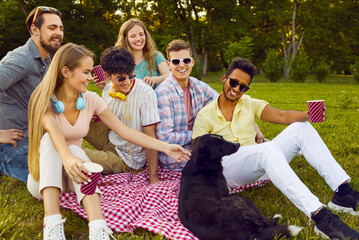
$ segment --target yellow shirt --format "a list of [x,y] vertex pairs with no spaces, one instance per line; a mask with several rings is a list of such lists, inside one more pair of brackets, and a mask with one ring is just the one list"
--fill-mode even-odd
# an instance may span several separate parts
[[256,134],[255,129],[255,118],[260,118],[263,110],[269,103],[263,100],[254,99],[247,95],[243,95],[236,104],[231,122],[227,121],[221,112],[218,106],[218,97],[209,104],[200,110],[195,120],[193,131],[192,139],[208,133],[221,135],[225,140],[239,143],[242,145],[252,145],[256,144],[255,139]]

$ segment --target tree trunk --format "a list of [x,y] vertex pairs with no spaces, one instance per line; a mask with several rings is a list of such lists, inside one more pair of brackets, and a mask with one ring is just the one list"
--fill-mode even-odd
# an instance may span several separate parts
[[208,74],[208,59],[209,49],[207,48],[204,49],[204,54],[202,60],[202,72],[203,76],[207,76]]
[[[178,5],[181,10],[180,18],[186,23],[188,29],[189,37],[190,44],[194,59],[197,59],[198,55],[197,54],[195,42],[194,37],[193,28],[190,21],[189,20],[186,14],[185,8],[182,6],[181,2],[178,2]],[[177,1],[174,1],[176,4],[177,6]],[[188,4],[189,4],[188,0],[187,3]]]
[[[291,61],[295,59],[298,50],[302,42],[304,35],[304,30],[302,33],[299,41],[297,45],[295,40],[296,32],[296,18],[300,2],[300,0],[294,0],[293,3],[291,34],[288,45],[287,47],[284,29],[285,28],[281,27],[282,31],[282,40],[284,56],[285,63],[283,71],[284,71],[284,77],[288,77],[290,73],[290,65]],[[280,13],[279,6],[277,3],[277,11],[279,15]]]

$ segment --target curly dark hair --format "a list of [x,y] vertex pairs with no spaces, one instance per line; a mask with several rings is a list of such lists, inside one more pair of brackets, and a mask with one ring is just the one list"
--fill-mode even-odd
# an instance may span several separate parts
[[251,77],[251,82],[252,80],[252,79],[256,74],[257,71],[255,66],[253,65],[251,61],[245,58],[235,57],[232,61],[226,73],[227,78],[235,69],[238,69],[246,73]]
[[135,62],[131,53],[126,49],[122,47],[111,47],[107,49],[101,54],[101,56],[100,63],[105,72],[106,72],[110,75],[115,74],[132,74],[134,71],[135,66]]

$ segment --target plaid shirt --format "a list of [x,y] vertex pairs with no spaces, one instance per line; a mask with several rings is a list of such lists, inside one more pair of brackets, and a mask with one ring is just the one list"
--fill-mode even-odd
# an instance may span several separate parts
[[[190,151],[192,135],[192,130],[188,130],[188,117],[183,99],[184,95],[184,91],[172,74],[164,80],[155,90],[157,96],[159,113],[161,121],[160,123],[156,125],[156,134],[158,139],[173,144],[178,144],[184,147],[186,149]],[[218,93],[207,84],[193,77],[189,77],[189,84],[191,99],[193,115],[194,120],[201,108],[208,104],[217,97]],[[184,167],[186,162],[178,163],[173,159],[161,152],[158,153],[159,160],[159,164],[169,169],[180,169]]]

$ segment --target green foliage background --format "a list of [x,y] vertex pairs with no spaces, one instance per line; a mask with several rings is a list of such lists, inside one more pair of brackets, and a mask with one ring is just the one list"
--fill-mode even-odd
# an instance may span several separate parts
[[[289,45],[292,29],[293,1],[289,0],[278,1],[254,0],[250,1],[242,0],[235,1],[229,0],[181,0],[177,1],[169,0],[143,0],[139,1],[127,0],[83,0],[79,1],[71,0],[62,1],[40,0],[0,0],[0,59],[4,56],[7,52],[25,43],[29,35],[24,24],[26,16],[35,7],[40,5],[51,6],[59,9],[63,14],[63,21],[65,28],[65,37],[64,42],[72,42],[85,45],[98,55],[106,48],[114,45],[117,38],[118,31],[122,23],[132,17],[137,17],[144,21],[151,33],[161,52],[165,52],[166,45],[172,40],[178,38],[184,39],[190,43],[197,59],[203,64],[208,60],[208,65],[203,67],[204,72],[219,71],[228,66],[228,61],[225,57],[225,53],[230,44],[239,43],[241,39],[248,38],[252,39],[253,47],[250,56],[258,69],[262,68],[268,49],[275,49],[284,58],[283,47]],[[355,0],[342,1],[338,0],[300,0],[296,16],[294,40],[298,43],[303,33],[301,49],[305,50],[312,65],[317,66],[321,59],[326,59],[328,63],[333,63],[330,70],[344,74],[350,74],[350,66],[359,55],[359,3]]]

